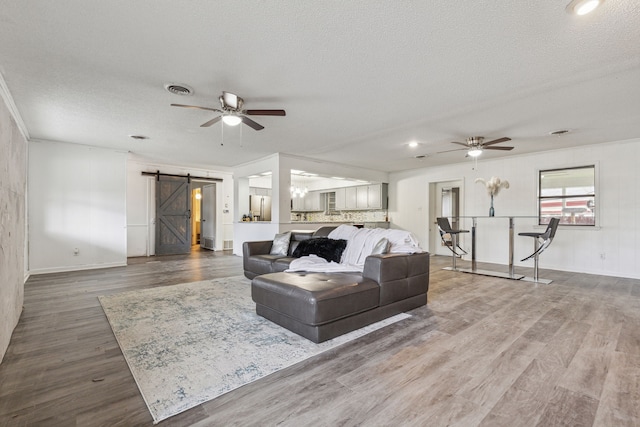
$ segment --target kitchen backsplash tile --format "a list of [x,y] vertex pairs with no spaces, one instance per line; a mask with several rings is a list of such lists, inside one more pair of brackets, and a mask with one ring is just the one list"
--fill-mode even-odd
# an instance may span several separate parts
[[368,210],[366,211],[346,211],[338,214],[328,215],[322,212],[298,213],[291,213],[291,221],[331,222],[381,222],[387,220],[387,210],[372,211]]

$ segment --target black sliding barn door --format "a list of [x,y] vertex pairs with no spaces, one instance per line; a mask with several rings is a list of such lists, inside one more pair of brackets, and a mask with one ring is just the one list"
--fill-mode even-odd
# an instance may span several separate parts
[[188,177],[175,177],[159,175],[157,182],[156,195],[156,255],[189,253],[191,249],[191,206],[190,185]]

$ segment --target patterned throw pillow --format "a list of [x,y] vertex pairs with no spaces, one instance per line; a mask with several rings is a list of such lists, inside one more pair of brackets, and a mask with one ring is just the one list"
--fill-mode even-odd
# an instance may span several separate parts
[[270,254],[275,255],[287,255],[288,250],[291,237],[291,233],[286,231],[285,233],[277,234],[274,238],[270,252]]

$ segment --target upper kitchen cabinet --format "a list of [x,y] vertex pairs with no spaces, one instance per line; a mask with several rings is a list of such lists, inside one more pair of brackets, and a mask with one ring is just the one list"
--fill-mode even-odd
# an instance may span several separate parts
[[346,188],[338,188],[336,189],[335,190],[335,210],[339,211],[342,210],[346,210]]
[[383,183],[381,184],[375,184],[367,186],[367,199],[368,209],[388,209],[388,183]]
[[[383,183],[381,184],[374,184],[361,186],[347,187],[343,189],[336,190],[336,210],[378,210],[387,209],[388,205],[388,184]],[[344,201],[341,193],[344,189]]]
[[313,212],[324,211],[325,207],[323,202],[324,200],[322,196],[320,191],[310,191],[303,197],[297,197],[292,199],[292,212]]

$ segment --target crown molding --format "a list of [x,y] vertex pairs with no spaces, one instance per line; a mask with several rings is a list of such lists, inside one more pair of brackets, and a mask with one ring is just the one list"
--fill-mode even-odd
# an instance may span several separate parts
[[4,101],[9,111],[22,135],[28,142],[30,139],[29,133],[18,109],[15,103],[4,78],[4,77],[0,71],[0,95]]

